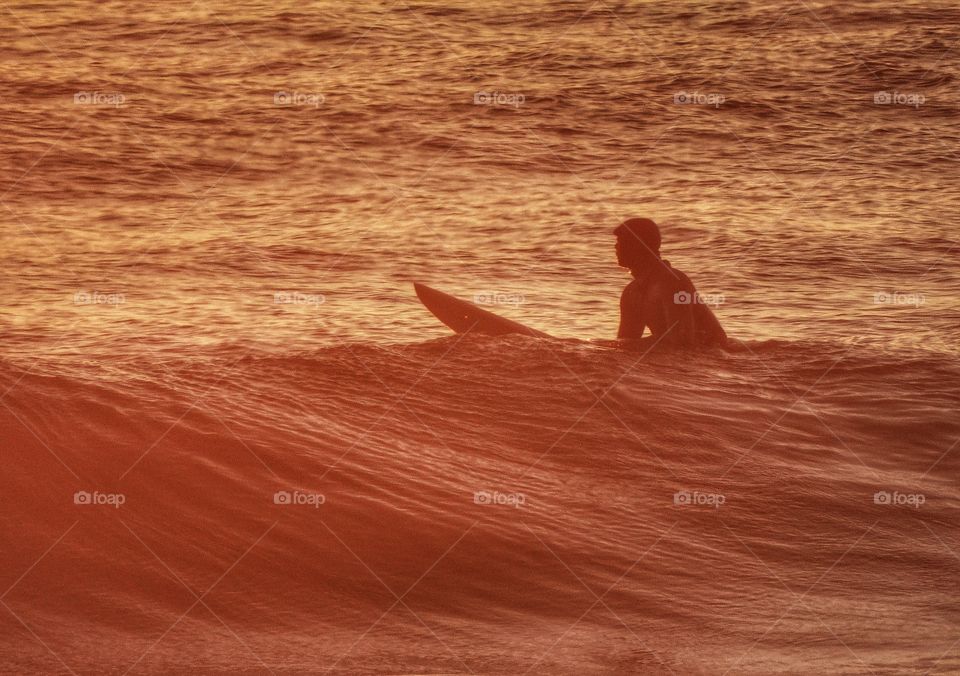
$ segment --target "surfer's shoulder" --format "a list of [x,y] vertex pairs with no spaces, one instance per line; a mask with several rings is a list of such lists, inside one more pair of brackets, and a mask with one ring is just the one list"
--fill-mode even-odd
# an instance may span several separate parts
[[621,301],[627,300],[632,296],[636,295],[639,287],[639,283],[636,279],[632,279],[631,281],[626,284],[621,294]]
[[661,294],[666,293],[674,293],[680,291],[694,292],[694,285],[688,276],[680,270],[670,265],[669,261],[664,261],[664,265],[659,267],[653,276],[652,284]]

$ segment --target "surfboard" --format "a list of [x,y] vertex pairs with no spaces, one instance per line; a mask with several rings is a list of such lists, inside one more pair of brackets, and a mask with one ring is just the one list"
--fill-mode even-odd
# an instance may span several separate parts
[[425,307],[443,323],[458,333],[470,332],[489,335],[520,334],[549,339],[549,335],[526,326],[518,322],[499,316],[472,303],[455,297],[422,284],[414,282],[414,287],[417,295]]

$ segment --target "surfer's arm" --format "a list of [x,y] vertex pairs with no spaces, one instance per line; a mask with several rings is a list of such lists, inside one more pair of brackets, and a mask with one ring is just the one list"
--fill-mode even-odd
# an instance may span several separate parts
[[645,325],[636,291],[635,282],[631,282],[623,291],[620,301],[620,322],[616,338],[623,340],[639,339],[643,336]]

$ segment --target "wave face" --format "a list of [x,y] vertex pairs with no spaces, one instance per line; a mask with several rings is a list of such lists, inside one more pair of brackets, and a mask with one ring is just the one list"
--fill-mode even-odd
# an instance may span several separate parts
[[[4,662],[25,669],[134,669],[151,672],[247,667],[255,671],[414,672],[631,671],[683,673],[801,671],[809,664],[831,671],[953,670],[958,664],[949,651],[960,609],[954,602],[958,460],[950,451],[960,431],[956,417],[942,414],[960,401],[957,364],[929,358],[891,358],[852,345],[747,343],[741,352],[686,355],[624,353],[578,342],[466,336],[391,347],[348,345],[285,357],[240,352],[188,362],[142,365],[134,379],[104,372],[87,379],[2,366],[0,384],[8,392],[0,418],[4,450],[3,570],[9,590]],[[29,630],[49,645],[24,639]]]

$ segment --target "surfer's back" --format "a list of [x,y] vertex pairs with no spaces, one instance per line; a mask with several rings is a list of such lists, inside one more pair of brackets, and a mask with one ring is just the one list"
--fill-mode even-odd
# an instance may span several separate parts
[[726,341],[726,334],[710,308],[702,302],[694,285],[687,275],[673,267],[665,260],[644,276],[629,283],[621,296],[621,323],[618,338],[627,339],[638,339],[643,337],[644,330],[648,329],[655,342],[665,345],[681,347],[691,347],[721,344]]

